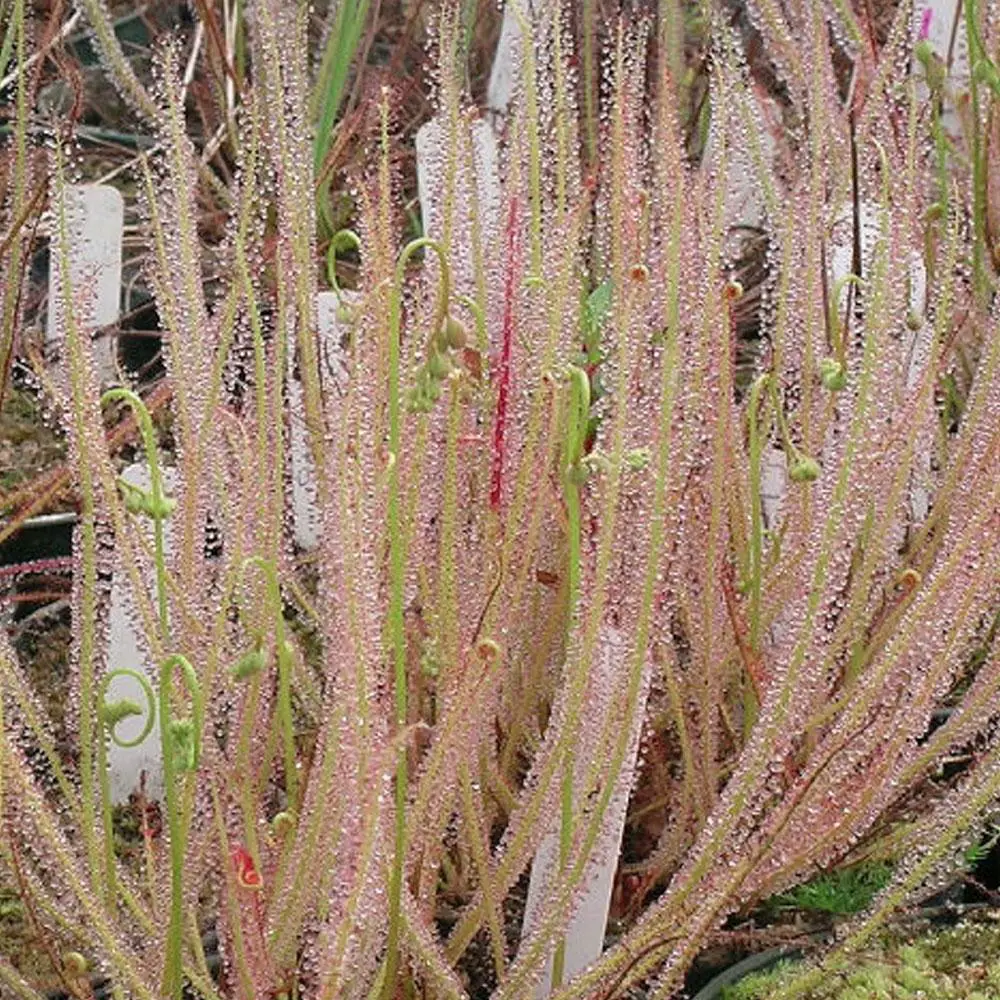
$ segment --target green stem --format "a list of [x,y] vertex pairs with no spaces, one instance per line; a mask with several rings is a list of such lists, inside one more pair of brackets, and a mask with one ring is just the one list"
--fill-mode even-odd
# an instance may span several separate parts
[[[751,388],[748,417],[749,425],[749,465],[751,513],[747,586],[749,598],[749,629],[751,650],[759,653],[761,641],[763,555],[763,536],[764,530],[761,485],[763,443],[767,435],[761,433],[760,418],[761,398],[767,388],[771,376],[763,375],[756,380]],[[759,708],[752,683],[747,685],[744,706],[745,711],[744,736],[748,736],[756,719]]]
[[[23,0],[14,0],[4,36],[0,56],[0,75],[5,74],[12,48],[15,53],[14,61],[19,70],[16,82],[15,113],[13,127],[13,157],[7,189],[13,196],[11,204],[19,209],[32,203],[28,193],[29,173],[27,141],[29,116],[28,73],[23,70],[26,59],[25,5]],[[10,363],[13,355],[22,300],[15,287],[11,285],[0,307],[0,401],[4,395]],[[6,252],[5,242],[9,247],[9,263],[5,273],[14,281],[20,280],[27,237],[24,223],[28,220],[25,215],[21,224],[12,226],[0,242],[0,259]]]
[[143,400],[132,390],[120,387],[106,391],[101,398],[101,406],[113,401],[125,401],[134,412],[143,442],[146,458],[150,472],[150,496],[151,506],[149,512],[154,524],[154,559],[156,575],[159,621],[162,641],[167,644],[169,623],[167,597],[166,567],[163,523],[168,515],[168,502],[163,489],[163,482],[158,453],[157,438],[150,414]]
[[[440,268],[438,305],[434,329],[438,331],[445,320],[450,292],[450,271],[446,254],[438,241],[426,236],[407,243],[399,255],[390,299],[388,393],[389,429],[387,518],[389,544],[389,580],[388,637],[394,676],[395,721],[397,732],[402,732],[407,723],[407,679],[403,599],[405,582],[405,535],[401,519],[400,488],[400,460],[402,403],[400,388],[400,340],[402,313],[402,299],[406,265],[414,253],[424,248],[432,250],[437,256]],[[397,754],[395,793],[394,853],[389,888],[389,920],[382,992],[386,1000],[393,995],[399,963],[399,946],[402,924],[401,907],[405,857],[406,831],[405,811],[408,794],[408,767],[405,743],[401,742]]]
[[846,329],[841,323],[839,317],[839,307],[840,295],[848,285],[853,285],[857,288],[861,288],[864,284],[858,276],[849,272],[834,283],[829,308],[828,323],[834,356],[841,365],[846,365],[847,343],[848,339]]
[[465,306],[473,315],[476,331],[476,344],[485,344],[487,335],[485,315],[483,310],[475,300],[469,296],[465,295],[455,295],[456,301]]
[[763,375],[755,381],[751,389],[748,414],[749,428],[749,453],[751,509],[751,525],[748,578],[750,601],[750,646],[756,651],[760,649],[761,609],[763,561],[763,535],[764,531],[761,486],[761,472],[763,443],[767,436],[761,433],[760,418],[761,398],[770,380],[770,375]]
[[104,5],[97,0],[82,0],[81,6],[90,24],[94,46],[98,51],[104,64],[115,81],[119,93],[126,95],[135,108],[149,121],[157,121],[158,108],[146,89],[139,80],[124,52],[116,34],[114,25]]
[[528,183],[530,196],[531,264],[530,278],[540,282],[543,276],[542,230],[543,226],[542,209],[542,162],[539,123],[540,118],[537,70],[535,55],[536,32],[534,20],[524,15],[519,4],[514,4],[511,8],[517,20],[522,37],[522,59],[521,78],[524,85],[524,119],[527,132],[528,152]]
[[985,250],[987,235],[987,188],[986,149],[982,139],[979,89],[976,68],[985,58],[978,29],[978,0],[964,0],[964,10],[969,51],[970,75],[970,91],[972,126],[972,182],[974,235],[973,250],[974,284],[976,295],[980,302],[985,302],[989,293],[989,281],[985,266]]
[[[204,717],[203,699],[194,668],[183,655],[175,654],[163,661],[160,671],[159,700],[161,749],[164,777],[165,798],[170,844],[171,878],[171,898],[162,993],[173,1000],[181,1000],[183,978],[182,967],[183,916],[183,872],[186,844],[186,838],[176,783],[178,771],[194,771],[199,764],[201,749],[201,734]],[[183,761],[176,758],[177,742],[173,731],[171,703],[172,676],[175,669],[180,669],[192,703],[191,757]]]
[[[581,517],[580,486],[584,470],[582,464],[590,407],[590,384],[588,374],[580,367],[570,366],[570,401],[568,413],[566,463],[564,471],[564,495],[567,513],[567,635],[572,634],[581,584]],[[562,778],[559,853],[560,873],[564,872],[569,862],[572,843],[575,757],[572,744],[567,744]],[[565,961],[566,941],[564,936],[558,943],[553,962],[552,986],[557,987],[562,983]]]

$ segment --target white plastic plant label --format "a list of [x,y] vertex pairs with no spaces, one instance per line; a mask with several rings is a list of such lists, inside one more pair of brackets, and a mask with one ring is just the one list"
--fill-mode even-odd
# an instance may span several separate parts
[[[776,145],[773,132],[774,123],[782,121],[780,109],[775,99],[747,91],[740,94],[733,94],[730,99],[732,120],[723,128],[715,114],[714,107],[702,160],[702,164],[711,165],[720,154],[719,145],[722,134],[731,133],[726,153],[725,220],[729,229],[756,228],[762,224],[765,214],[765,197],[761,182],[761,170],[771,173]],[[738,112],[750,121],[750,126],[738,118]],[[755,162],[755,149],[761,163]],[[750,136],[750,128],[756,133]]]
[[[470,189],[468,172],[460,167],[457,171],[455,180],[453,230],[466,233],[470,224],[469,215],[473,196],[478,209],[480,226],[485,240],[497,227],[500,209],[500,191],[497,140],[491,128],[481,120],[470,124],[475,190]],[[447,156],[445,150],[448,134],[447,125],[435,116],[417,131],[416,140],[418,193],[424,233],[431,237],[440,236],[443,228],[442,205],[445,194]],[[459,286],[468,262],[452,261],[452,268]],[[459,156],[460,163],[466,158]]]
[[[89,335],[102,327],[116,322],[119,318],[122,271],[122,248],[124,221],[124,203],[120,192],[111,185],[67,185],[65,189],[65,207],[68,226],[68,265],[73,315],[82,332]],[[64,333],[63,312],[66,305],[66,295],[63,288],[63,270],[55,258],[57,241],[53,238],[46,333],[46,353],[58,358]],[[98,378],[102,385],[110,384],[116,377],[116,340],[111,337],[101,337],[94,343],[94,355]]]
[[[305,403],[301,379],[294,373],[288,382],[288,400],[290,419],[290,459],[291,493],[294,539],[297,546],[304,550],[313,550],[318,544],[320,530],[315,471],[309,447],[309,436],[305,421]],[[328,291],[317,294],[318,343],[324,383],[329,380],[328,391],[335,392],[345,379],[341,343],[347,320],[342,310],[349,310],[359,302],[359,294],[351,291]]]
[[[148,647],[140,639],[130,577],[121,557],[116,555],[112,579],[109,617],[107,659],[108,670],[132,670],[145,676],[154,692],[158,689],[157,667],[150,661]],[[113,741],[108,742],[108,762],[112,801],[119,803],[127,801],[130,794],[142,787],[148,799],[161,799],[164,791],[159,722],[157,717],[147,737],[135,747],[124,747]],[[129,699],[146,710],[146,699],[137,681],[126,676],[114,678],[109,687],[106,700]],[[151,483],[149,467],[145,462],[137,462],[120,473],[123,480],[143,490],[149,490]],[[129,742],[140,733],[147,719],[144,715],[127,718],[117,725],[116,734],[120,742]],[[177,481],[176,470],[164,467],[161,471],[164,491],[171,496]],[[171,542],[170,518],[164,522],[164,553],[168,558]],[[152,547],[153,530],[152,522],[144,518],[143,528]],[[155,581],[150,573],[147,585],[155,603]]]
[[512,99],[515,76],[520,60],[520,48],[523,37],[519,17],[530,16],[532,8],[531,0],[520,0],[521,9],[520,14],[515,9],[516,0],[512,0],[505,4],[500,33],[488,83],[486,104],[488,109],[499,118],[506,116]]
[[[562,981],[566,982],[598,958],[603,950],[615,874],[620,855],[630,791],[636,776],[641,730],[649,684],[649,672],[647,668],[630,729],[624,759],[615,788],[607,805],[589,862],[584,872],[579,898],[565,934],[565,949]],[[595,754],[602,752],[595,738],[620,708],[627,683],[625,664],[628,658],[628,646],[619,630],[605,627],[601,633],[592,673],[579,745],[576,749],[575,798],[578,805],[584,795],[583,780]],[[528,940],[546,897],[559,872],[560,821],[557,815],[537,852],[532,864],[523,926]],[[553,989],[554,955],[550,955],[543,975],[535,990],[537,1000],[549,996]]]

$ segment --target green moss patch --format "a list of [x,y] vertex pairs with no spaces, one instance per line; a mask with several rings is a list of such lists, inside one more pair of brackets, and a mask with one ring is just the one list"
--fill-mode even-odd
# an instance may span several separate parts
[[[948,930],[908,939],[901,931],[887,931],[876,945],[863,951],[847,972],[832,973],[821,987],[798,995],[804,1000],[994,1000],[1000,996],[1000,914],[993,913],[988,920],[965,921]],[[723,1000],[766,1000],[781,989],[793,985],[802,963],[782,962],[769,971],[753,974],[721,992]]]

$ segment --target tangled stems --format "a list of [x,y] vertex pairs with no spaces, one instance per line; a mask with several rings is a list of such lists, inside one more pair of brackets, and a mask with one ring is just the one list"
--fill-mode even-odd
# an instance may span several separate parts
[[[127,668],[119,668],[105,674],[98,690],[98,720],[101,730],[98,741],[98,773],[100,786],[103,827],[106,884],[109,904],[114,899],[117,889],[113,836],[111,796],[107,760],[107,739],[111,740],[116,746],[127,749],[140,745],[148,736],[155,722],[156,702],[154,692],[146,677],[137,671]],[[123,698],[112,702],[106,701],[109,685],[118,677],[129,677],[136,681],[142,689],[146,704],[145,712],[137,703]],[[139,715],[145,717],[145,723],[139,734],[131,739],[125,740],[117,736],[117,726],[127,718]]]
[[134,411],[141,435],[150,472],[150,489],[148,493],[120,480],[120,484],[124,491],[126,507],[133,513],[145,513],[154,521],[154,557],[156,576],[159,619],[162,641],[167,642],[168,616],[163,522],[173,509],[174,502],[165,496],[157,446],[156,434],[148,409],[140,397],[129,388],[119,387],[106,391],[101,398],[102,405],[115,401],[125,401]]
[[[159,693],[160,733],[164,775],[165,797],[170,843],[171,875],[171,898],[163,988],[163,995],[174,1000],[181,1000],[182,982],[183,888],[183,868],[186,843],[176,785],[177,774],[197,770],[201,752],[201,738],[204,716],[203,696],[193,667],[183,655],[175,654],[163,661],[160,668]],[[172,719],[172,677],[175,669],[179,669],[191,699],[192,717],[176,720]]]
[[[400,342],[402,311],[402,299],[406,265],[414,253],[426,247],[436,254],[440,266],[438,303],[434,324],[435,334],[446,320],[450,290],[450,270],[446,255],[440,243],[432,238],[422,237],[408,243],[399,254],[389,309],[388,380],[389,440],[387,502],[390,589],[388,615],[388,634],[394,678],[394,700],[396,728],[401,734],[407,723],[407,696],[406,651],[403,604],[405,577],[405,541],[401,517],[399,463],[398,459],[401,442],[402,399],[400,389]],[[393,995],[398,967],[406,833],[405,810],[408,793],[408,769],[405,743],[401,741],[396,756],[394,854],[389,887],[389,924],[382,980],[382,995],[387,999]]]

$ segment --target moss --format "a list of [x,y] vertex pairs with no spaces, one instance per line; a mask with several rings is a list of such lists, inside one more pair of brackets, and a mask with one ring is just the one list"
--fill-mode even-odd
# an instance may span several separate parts
[[800,965],[800,963],[783,959],[770,969],[765,971],[756,972],[746,976],[737,983],[723,989],[722,996],[725,1000],[757,1000],[768,995],[768,991],[788,979]]
[[880,861],[861,864],[824,874],[774,898],[768,904],[778,909],[790,909],[828,913],[835,915],[850,915],[860,912],[866,908],[875,896],[888,882],[892,874],[892,865]]
[[[964,922],[945,931],[927,934],[911,940],[898,930],[886,932],[878,942],[859,956],[858,962],[849,972],[833,975],[818,989],[801,994],[802,1000],[957,1000],[972,1000],[1000,997],[1000,922]],[[756,973],[723,990],[723,1000],[766,1000],[783,987],[793,983],[802,964],[784,962],[766,972]]]
[[922,947],[930,967],[945,972],[959,972],[976,964],[986,962],[1000,982],[1000,923],[964,922],[943,933],[925,940]]

